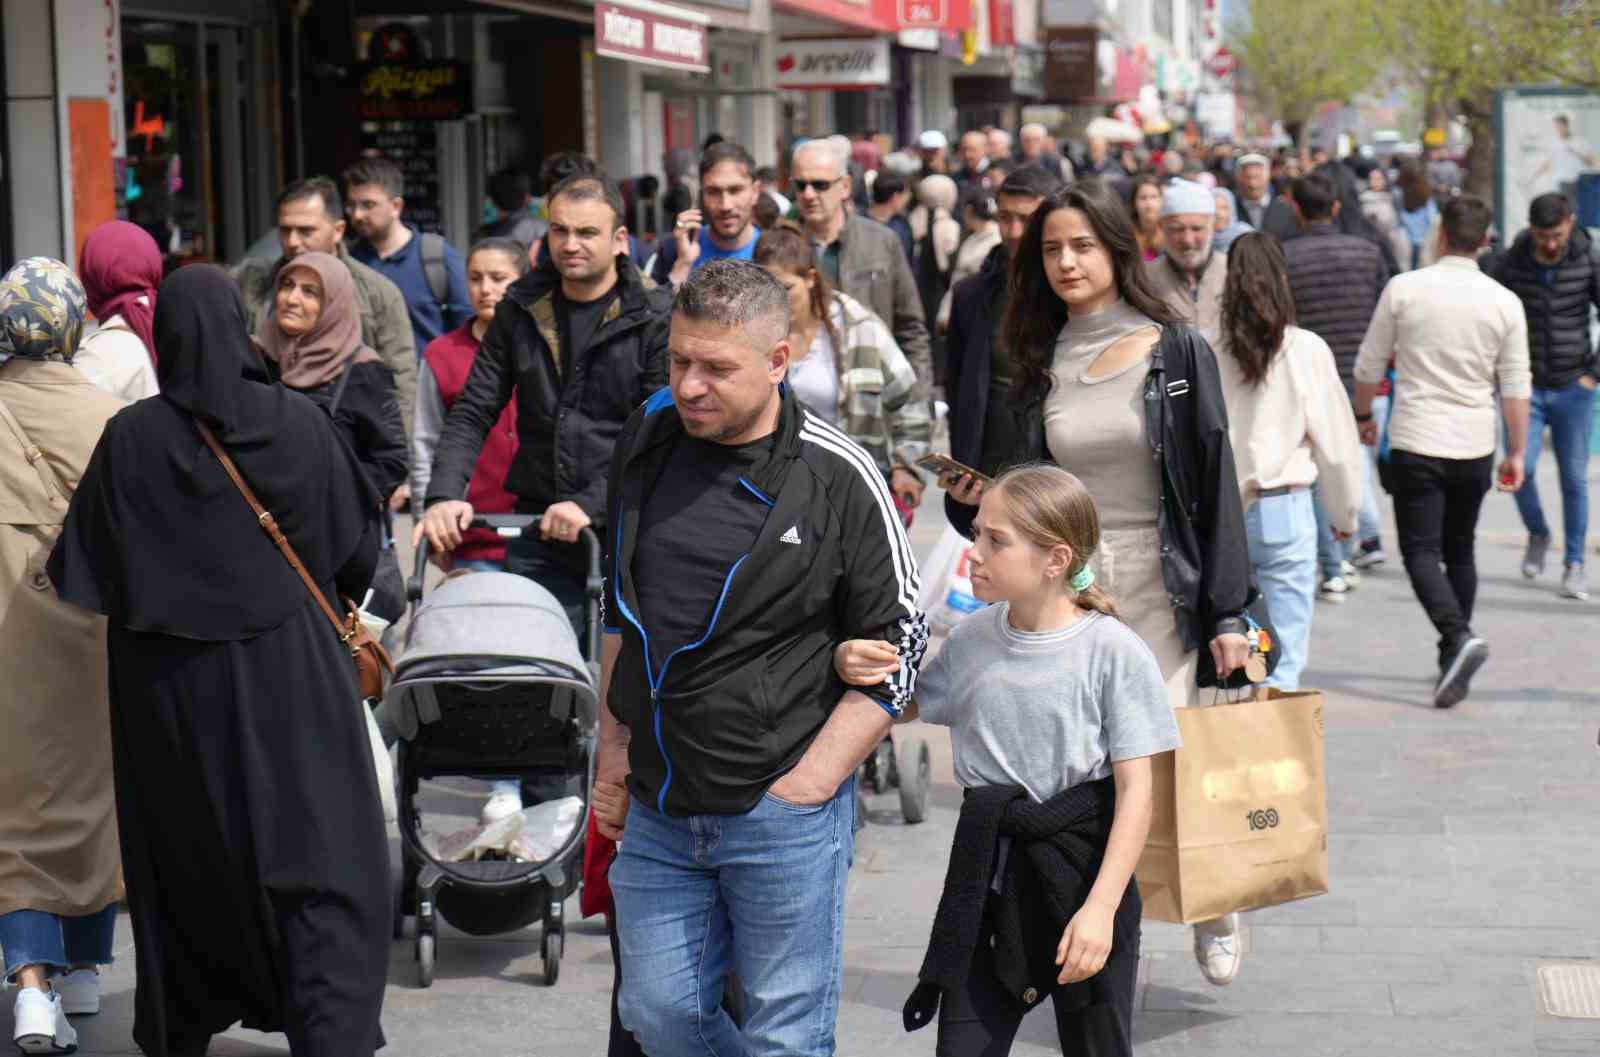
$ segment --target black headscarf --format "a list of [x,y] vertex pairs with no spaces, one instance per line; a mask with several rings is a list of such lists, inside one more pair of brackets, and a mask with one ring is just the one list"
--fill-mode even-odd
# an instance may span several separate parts
[[277,626],[308,602],[304,586],[257,524],[256,518],[194,429],[196,417],[209,425],[319,584],[330,585],[376,531],[380,500],[325,413],[308,399],[272,382],[248,334],[237,287],[222,270],[206,265],[179,269],[160,286],[154,323],[162,395],[137,402],[111,419],[79,486],[47,569],[62,598],[83,608],[108,615],[117,626],[206,641],[247,639]]

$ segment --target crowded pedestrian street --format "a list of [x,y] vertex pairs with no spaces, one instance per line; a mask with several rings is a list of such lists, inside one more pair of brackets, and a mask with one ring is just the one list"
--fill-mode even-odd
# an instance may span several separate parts
[[[1600,848],[1589,838],[1600,782],[1593,686],[1600,676],[1591,623],[1519,576],[1520,538],[1513,504],[1491,502],[1481,529],[1483,629],[1498,642],[1517,642],[1516,652],[1483,675],[1468,706],[1444,715],[1427,706],[1430,660],[1408,645],[1423,625],[1401,571],[1393,566],[1362,578],[1359,603],[1319,612],[1319,652],[1306,684],[1326,688],[1330,889],[1327,896],[1252,913],[1246,931],[1248,969],[1226,990],[1213,989],[1196,971],[1185,928],[1146,922],[1135,1019],[1136,1052],[1151,1057],[1405,1055],[1580,1057],[1600,1053],[1600,1021],[1551,1017],[1540,994],[1539,969],[1596,963],[1600,956],[1600,904],[1593,898]],[[410,939],[392,944],[383,1018],[393,1057],[426,1057],[469,1052],[491,1057],[603,1055],[612,970],[603,929],[587,923],[569,930],[566,966],[557,988],[543,987],[538,929],[479,939],[445,928],[437,979],[427,991],[418,986]],[[916,978],[961,797],[950,773],[948,737],[918,724],[895,732],[929,739],[935,778],[924,824],[905,825],[895,792],[868,796],[869,824],[858,834],[849,886],[839,1053],[911,1056],[929,1052],[925,1041],[902,1030],[900,1009]],[[104,1006],[79,1032],[82,1057],[133,1054],[133,935],[125,912],[117,923],[116,964],[104,970]],[[279,1038],[236,1029],[212,1042],[213,1057],[262,1057],[289,1052]],[[1022,1030],[1013,1054],[1059,1054],[1049,1023],[1037,1017]],[[439,811],[464,823],[476,815],[480,793],[439,790]],[[921,553],[931,550],[940,528],[934,523],[911,534]]]
[[0,1040],[20,1054],[104,1057],[903,1057],[1600,1057],[1600,670],[1591,501],[1600,465],[1600,23],[1586,5],[1519,0],[745,0],[0,0]]

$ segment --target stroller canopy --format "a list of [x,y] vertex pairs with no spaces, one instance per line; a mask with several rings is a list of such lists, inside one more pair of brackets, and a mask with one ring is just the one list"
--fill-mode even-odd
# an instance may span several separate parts
[[403,651],[397,662],[397,681],[424,668],[435,673],[445,670],[476,673],[484,669],[502,670],[524,665],[537,666],[547,674],[551,664],[566,667],[576,677],[588,681],[588,671],[564,608],[545,588],[523,577],[509,573],[487,572],[451,578],[432,591],[414,613]]
[[449,579],[428,594],[414,613],[401,654],[396,660],[396,675],[386,691],[384,709],[404,738],[414,737],[416,725],[438,719],[430,686],[443,682],[544,682],[564,685],[591,702],[595,699],[594,679],[582,656],[565,609],[545,588],[519,575],[486,571]]

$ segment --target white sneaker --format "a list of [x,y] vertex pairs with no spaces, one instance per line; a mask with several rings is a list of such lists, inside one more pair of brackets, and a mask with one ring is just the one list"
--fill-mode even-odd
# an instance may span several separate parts
[[1242,946],[1237,912],[1211,922],[1198,923],[1194,927],[1194,950],[1197,964],[1209,982],[1217,986],[1226,986],[1237,976],[1242,958]]
[[480,811],[480,821],[486,826],[523,811],[523,806],[519,782],[496,782],[493,790]]
[[1341,576],[1345,581],[1348,588],[1352,590],[1359,586],[1361,579],[1361,572],[1353,562],[1346,560],[1341,563]]
[[36,988],[24,988],[19,991],[14,1007],[14,1041],[23,1054],[61,1054],[74,1052],[77,1048],[77,1033],[68,1020],[58,995],[44,992]]
[[68,1015],[92,1015],[100,1012],[100,988],[98,971],[91,969],[79,969],[53,978],[51,984],[53,991],[60,996],[63,1008]]
[[1346,580],[1340,576],[1335,576],[1323,580],[1319,588],[1319,597],[1324,601],[1332,603],[1343,603],[1350,592],[1350,588]]

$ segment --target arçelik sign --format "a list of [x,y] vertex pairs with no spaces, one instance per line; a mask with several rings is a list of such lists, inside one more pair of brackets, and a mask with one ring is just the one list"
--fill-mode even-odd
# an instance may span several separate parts
[[874,87],[889,84],[890,48],[887,37],[782,40],[776,50],[777,59],[778,87],[788,89]]

